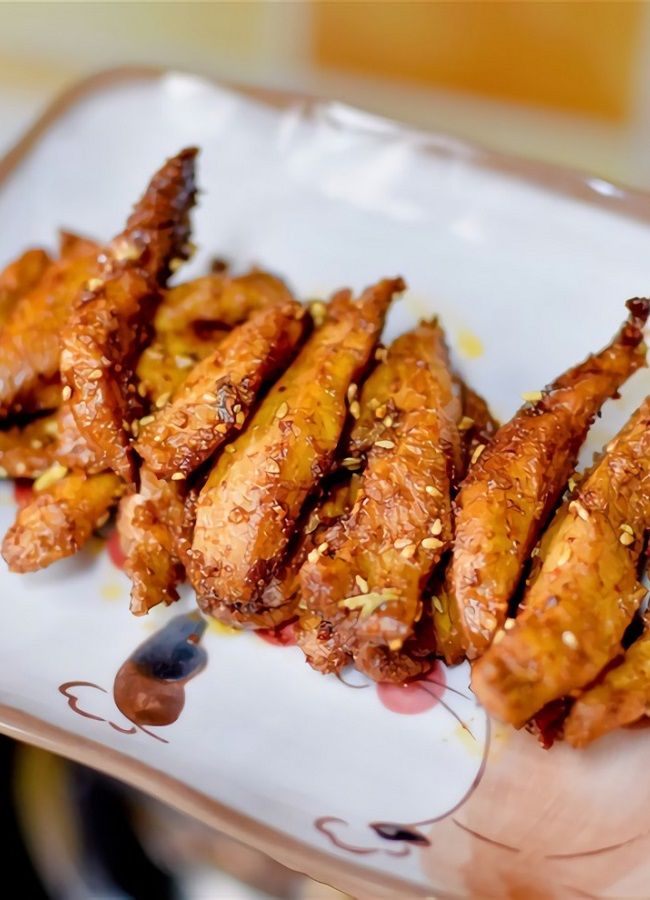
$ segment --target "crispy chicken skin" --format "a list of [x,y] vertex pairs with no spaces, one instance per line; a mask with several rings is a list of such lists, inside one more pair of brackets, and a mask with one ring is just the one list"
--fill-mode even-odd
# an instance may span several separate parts
[[34,399],[34,395],[52,383],[59,371],[60,335],[81,289],[98,271],[96,251],[89,254],[84,244],[84,252],[69,254],[47,267],[43,275],[30,291],[20,296],[11,308],[0,332],[0,417],[6,417],[10,412],[34,408],[44,408],[43,402]]
[[[462,414],[442,330],[436,321],[423,324],[394,341],[383,361],[365,383],[360,400],[361,417],[352,433],[351,447],[363,448],[369,435],[375,441],[367,452],[367,462],[353,509],[326,532],[320,551],[307,560],[300,574],[302,598],[307,607],[334,626],[344,617],[354,620],[355,644],[383,645],[396,652],[410,636],[422,613],[422,592],[452,538],[451,494],[454,467],[458,465],[460,448],[457,424]],[[372,410],[373,423],[367,421],[367,410]]]
[[22,427],[16,426],[0,431],[0,477],[36,479],[54,463],[57,443],[57,426],[56,415],[36,419]]
[[580,695],[572,707],[564,726],[564,738],[575,747],[584,747],[598,738],[616,729],[636,722],[650,713],[650,648],[649,615],[645,615],[645,631],[627,650],[624,657],[616,664],[593,686]]
[[71,473],[35,495],[34,499],[18,511],[16,520],[5,536],[2,547],[2,554],[11,571],[24,573],[43,568],[58,560],[73,555],[84,545],[118,498],[122,488],[119,479],[111,473],[87,477],[84,473]]
[[499,639],[473,667],[472,690],[490,713],[519,727],[547,703],[588,685],[621,650],[621,638],[645,595],[645,589],[637,579],[638,565],[646,531],[650,526],[650,398],[639,408],[575,491],[546,552],[540,572],[525,594],[523,607],[512,628],[501,634]]
[[44,250],[36,248],[27,251],[6,267],[0,274],[0,325],[5,322],[6,318],[17,301],[36,286],[44,274],[51,261],[48,255]]
[[615,396],[620,386],[646,361],[642,330],[648,316],[649,301],[637,299],[628,301],[629,317],[610,345],[560,377],[533,401],[525,404],[510,421],[499,429],[490,445],[476,458],[455,500],[455,545],[441,600],[444,612],[435,615],[441,618],[440,648],[448,663],[458,662],[465,652],[470,659],[482,655],[505,620],[510,600],[521,576],[523,566],[575,466],[577,456],[591,422],[606,399]]
[[138,363],[137,372],[140,393],[154,402],[175,391],[186,377],[188,368],[211,353],[219,341],[234,327],[247,319],[256,311],[273,304],[290,303],[293,298],[285,284],[279,279],[265,272],[255,270],[242,276],[232,277],[219,273],[209,275],[167,290],[154,318],[155,340],[143,352]]
[[255,615],[264,609],[263,591],[281,566],[294,528],[306,501],[329,470],[347,418],[346,396],[350,386],[362,375],[376,346],[392,296],[405,288],[401,278],[378,282],[354,301],[349,291],[342,291],[332,299],[324,324],[314,332],[295,361],[267,395],[246,430],[218,460],[199,499],[190,576],[203,610],[226,620],[233,609],[240,616]]
[[260,389],[284,368],[294,352],[303,331],[304,307],[293,301],[260,310],[247,321],[230,332],[213,353],[195,366],[171,400],[142,430],[135,448],[151,470],[161,478],[188,476],[210,457],[235,432],[242,429]]
[[177,585],[183,579],[184,573],[178,545],[186,526],[184,487],[180,483],[161,480],[145,466],[141,470],[139,491],[126,494],[120,502],[117,523],[122,549],[125,555],[125,570],[132,582],[130,610],[134,615],[142,615],[161,602],[169,604],[178,599]]
[[461,440],[463,463],[461,474],[465,474],[471,462],[473,456],[479,446],[485,447],[490,444],[500,425],[492,414],[486,401],[463,380],[458,379],[461,394],[462,416],[459,426]]
[[195,200],[194,169],[196,150],[187,149],[168,161],[156,174],[129,219],[123,233],[114,239],[100,259],[102,267],[98,277],[81,296],[73,313],[62,332],[61,375],[78,431],[97,455],[108,459],[111,468],[130,483],[135,479],[134,462],[130,446],[130,424],[138,413],[137,396],[133,376],[139,354],[150,337],[152,319],[161,297],[160,291],[174,265],[189,255],[189,212]]

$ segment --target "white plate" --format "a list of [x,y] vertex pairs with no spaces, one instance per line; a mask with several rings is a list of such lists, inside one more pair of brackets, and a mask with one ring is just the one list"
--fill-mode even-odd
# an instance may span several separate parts
[[[138,645],[193,608],[190,596],[172,609],[156,609],[144,622],[127,613],[128,582],[101,544],[91,551],[32,576],[15,576],[0,568],[2,599],[0,725],[7,732],[73,756],[132,782],[304,871],[361,895],[507,896],[539,889],[546,896],[646,896],[650,873],[647,760],[650,756],[650,733],[638,730],[617,734],[582,754],[560,746],[545,754],[529,736],[491,727],[468,691],[468,669],[438,670],[425,686],[378,688],[353,675],[349,684],[311,672],[296,647],[277,647],[252,634],[233,636],[211,625],[201,639],[194,674],[177,684],[187,701],[176,723],[142,729],[119,713],[112,691],[116,674]],[[270,267],[286,276],[301,296],[323,295],[345,284],[358,288],[385,275],[404,274],[411,290],[390,315],[389,338],[432,312],[441,314],[462,370],[504,417],[516,409],[522,392],[539,388],[570,364],[606,343],[624,316],[623,300],[650,290],[650,202],[642,195],[630,195],[604,182],[506,160],[441,137],[416,133],[337,104],[255,99],[187,74],[121,72],[85,83],[55,109],[0,168],[0,260],[40,241],[51,246],[60,225],[106,239],[119,229],[133,201],[163,159],[188,144],[200,145],[201,204],[194,221],[199,254],[188,273],[200,271],[212,254]],[[649,389],[646,371],[636,376],[594,427],[589,452],[601,445]],[[15,512],[11,489],[0,493],[0,529],[9,525]],[[189,627],[184,617],[170,628]]]

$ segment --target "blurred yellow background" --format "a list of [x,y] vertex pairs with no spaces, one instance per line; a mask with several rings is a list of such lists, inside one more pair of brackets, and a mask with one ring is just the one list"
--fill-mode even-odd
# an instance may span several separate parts
[[650,8],[646,3],[574,2],[380,2],[224,2],[0,3],[0,124],[5,147],[53,94],[82,74],[103,67],[133,62],[186,68],[231,80],[288,88],[335,97],[425,127],[449,131],[496,148],[584,168],[632,184],[650,186],[650,167],[645,146],[650,136]]

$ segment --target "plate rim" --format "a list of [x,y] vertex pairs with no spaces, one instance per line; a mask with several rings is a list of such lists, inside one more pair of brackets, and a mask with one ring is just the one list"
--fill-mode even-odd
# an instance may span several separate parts
[[[383,872],[375,871],[302,842],[191,787],[163,771],[92,739],[79,736],[10,705],[0,703],[0,733],[104,772],[187,814],[209,826],[259,850],[289,868],[306,874],[313,879],[362,895],[370,888],[381,896],[426,897],[434,890]],[[439,132],[418,129],[372,113],[367,114],[348,104],[336,105],[360,113],[369,128],[373,123],[394,128],[396,132],[415,137],[422,151],[466,158],[470,164],[514,177],[561,195],[597,206],[610,212],[650,224],[650,191],[632,188],[573,169],[523,158],[487,149],[476,143]],[[160,80],[174,74],[196,78],[278,108],[284,108],[300,103],[308,110],[331,106],[335,101],[291,91],[238,84],[201,73],[152,66],[120,66],[99,71],[74,82],[55,97],[0,160],[0,190],[54,124],[79,103],[107,88],[123,83]]]

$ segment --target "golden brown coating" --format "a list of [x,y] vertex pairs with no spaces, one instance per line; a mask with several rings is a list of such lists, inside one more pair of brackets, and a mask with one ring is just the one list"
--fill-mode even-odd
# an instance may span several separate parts
[[646,593],[638,581],[637,570],[646,530],[650,527],[650,397],[609,445],[603,456],[578,486],[566,510],[560,510],[561,521],[547,550],[538,576],[527,590],[521,614],[474,666],[472,684],[474,692],[490,713],[518,727],[546,704],[589,684],[621,650],[621,638]]
[[106,458],[113,470],[129,483],[135,479],[134,462],[130,446],[131,423],[139,411],[134,376],[138,356],[151,335],[151,322],[160,298],[160,290],[173,267],[189,255],[189,212],[195,199],[194,166],[196,150],[187,149],[168,161],[156,174],[128,220],[124,232],[116,238],[100,258],[102,269],[97,279],[81,297],[62,334],[61,376],[79,432],[99,458]]
[[346,396],[350,386],[365,370],[378,340],[392,296],[405,287],[401,279],[384,280],[366,290],[356,302],[348,291],[341,292],[331,301],[324,324],[313,333],[296,360],[266,396],[247,429],[218,460],[199,499],[190,575],[203,609],[225,619],[233,609],[241,616],[255,615],[264,610],[263,591],[281,567],[297,521],[306,501],[329,470],[347,418]]
[[243,428],[260,389],[284,368],[293,354],[303,331],[305,309],[293,301],[260,310],[247,321],[230,332],[213,353],[195,366],[170,401],[141,430],[136,449],[152,471],[161,478],[186,477],[192,473],[235,433]]
[[120,481],[112,472],[88,477],[82,473],[72,473],[64,476],[36,494],[33,500],[17,512],[16,520],[5,536],[2,547],[2,554],[11,571],[24,573],[43,568],[56,561],[75,554],[84,545],[118,499],[122,489]]
[[[300,574],[303,603],[333,625],[343,617],[354,618],[357,644],[384,645],[397,652],[411,634],[422,613],[422,592],[452,538],[451,494],[454,467],[458,465],[460,444],[457,426],[462,411],[449,366],[448,352],[441,327],[435,322],[425,323],[394,341],[384,360],[369,377],[360,396],[360,417],[352,433],[351,447],[362,448],[370,434],[375,442],[367,451],[367,462],[352,511],[327,530],[319,551],[308,559]],[[368,422],[367,411],[372,410],[373,422]]]
[[130,610],[134,615],[142,615],[161,602],[169,604],[178,599],[177,585],[183,579],[184,571],[179,555],[177,540],[185,528],[184,485],[159,479],[145,465],[141,470],[139,491],[125,495],[120,502],[117,523],[122,549],[125,555],[125,570],[132,582]]
[[59,254],[62,259],[71,259],[96,256],[101,252],[101,245],[91,239],[63,229],[59,230]]
[[510,600],[522,574],[523,566],[574,468],[581,444],[598,410],[646,360],[642,331],[650,308],[647,300],[630,300],[628,320],[607,348],[559,377],[551,386],[531,399],[496,434],[491,444],[479,455],[480,447],[474,451],[473,463],[455,501],[455,544],[444,590],[450,606],[442,615],[451,619],[447,645],[441,639],[441,649],[448,662],[456,662],[464,650],[470,659],[481,655],[504,622]]
[[35,479],[48,469],[54,461],[57,442],[57,425],[56,416],[49,416],[36,419],[21,427],[16,426],[0,431],[0,478],[26,478]]
[[580,695],[573,706],[564,725],[564,738],[575,747],[584,747],[596,739],[616,729],[636,722],[650,713],[650,636],[648,614],[645,618],[645,631],[627,650],[624,657],[616,664],[593,686]]
[[49,266],[33,288],[18,299],[12,307],[0,331],[0,417],[6,416],[11,412],[33,407],[47,408],[42,401],[34,401],[34,396],[44,387],[48,387],[58,376],[60,351],[60,335],[81,289],[98,271],[96,253],[81,252],[81,247],[76,247],[80,255],[72,252]]
[[479,445],[484,447],[490,444],[499,427],[499,423],[492,414],[486,401],[463,380],[458,379],[461,394],[462,416],[459,426],[461,436],[463,463],[462,474],[464,475],[469,467],[472,458]]
[[0,274],[0,325],[4,322],[16,302],[25,294],[34,288],[40,281],[51,261],[48,255],[44,250],[36,248],[27,251],[7,266]]

